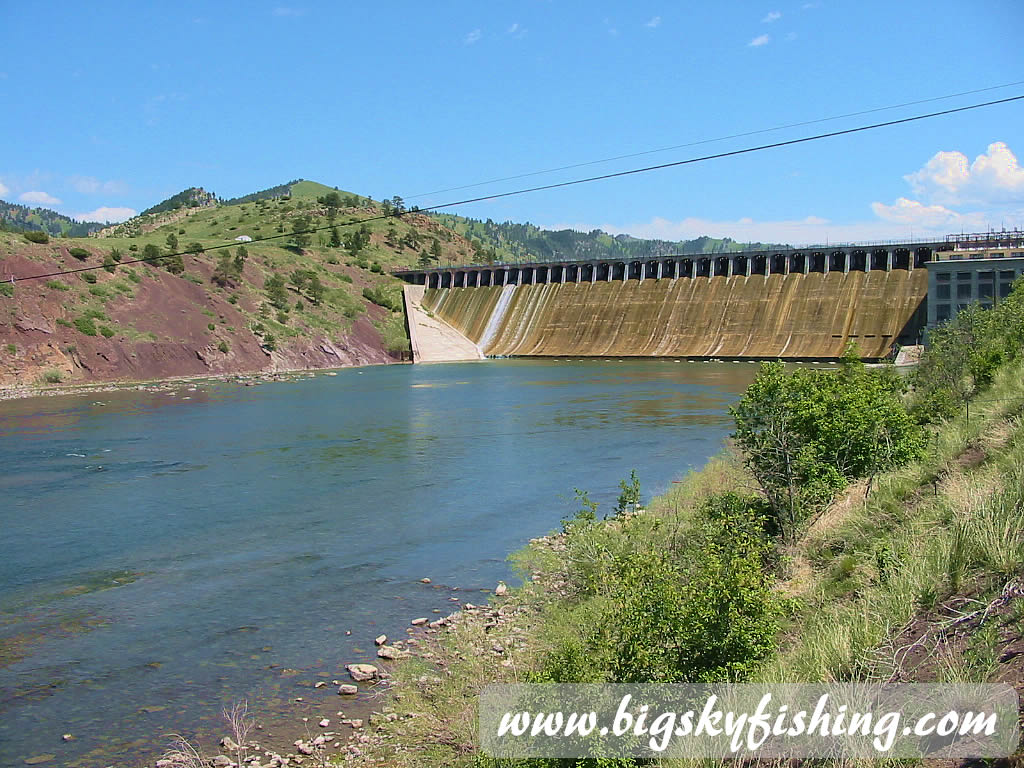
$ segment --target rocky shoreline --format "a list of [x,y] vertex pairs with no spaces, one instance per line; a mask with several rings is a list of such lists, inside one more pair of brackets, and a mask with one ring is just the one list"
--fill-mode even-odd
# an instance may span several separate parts
[[[476,604],[457,597],[448,597],[459,609],[436,618],[421,616],[409,620],[405,638],[390,638],[384,633],[373,638],[377,663],[354,662],[344,665],[348,680],[317,680],[313,689],[334,691],[343,704],[334,717],[325,712],[321,718],[301,717],[296,724],[306,735],[275,749],[251,735],[265,728],[250,717],[248,727],[239,727],[240,719],[225,712],[230,732],[219,741],[220,753],[212,757],[175,748],[150,765],[154,768],[288,768],[292,766],[327,766],[339,760],[356,765],[379,765],[391,751],[414,752],[423,746],[409,741],[402,726],[427,714],[410,710],[407,705],[410,693],[429,693],[454,677],[453,667],[468,658],[476,658],[493,669],[495,682],[515,677],[518,655],[529,646],[529,618],[538,614],[546,598],[565,598],[568,588],[560,571],[532,570],[523,588],[511,589],[501,581],[488,594],[488,604]],[[530,539],[529,548],[562,554],[566,547],[562,533]],[[402,702],[401,714],[394,705]],[[431,584],[426,576],[419,583]]]
[[334,376],[339,371],[382,365],[399,365],[407,363],[397,361],[388,363],[377,363],[329,368],[311,368],[280,370],[271,372],[237,373],[173,377],[156,380],[135,381],[98,382],[73,385],[23,385],[0,387],[0,401],[47,397],[88,395],[122,391],[174,392],[190,385],[194,388],[204,384],[236,384],[242,386],[258,386],[265,383],[289,382],[312,378],[318,375]]
[[[340,757],[347,762],[360,762],[393,740],[387,726],[400,720],[416,718],[415,713],[397,714],[388,705],[394,695],[401,696],[404,683],[395,679],[394,671],[401,664],[418,662],[428,665],[434,672],[416,677],[417,685],[430,686],[441,682],[441,675],[450,675],[451,651],[443,641],[447,633],[472,627],[488,631],[496,627],[512,628],[514,618],[529,610],[502,581],[493,589],[491,604],[479,605],[453,597],[448,599],[459,603],[459,610],[436,618],[417,617],[410,620],[405,638],[389,638],[385,633],[372,638],[378,663],[352,662],[344,666],[348,679],[316,680],[313,689],[335,691],[341,706],[334,717],[323,710],[340,704],[323,704],[319,717],[302,716],[292,724],[306,734],[283,746],[260,736],[270,729],[246,711],[225,712],[226,735],[219,740],[219,754],[207,756],[199,745],[182,739],[150,765],[154,768],[288,768],[292,766],[325,766]],[[504,645],[496,642],[488,648],[464,648],[463,653],[491,653],[497,668],[512,666]],[[531,540],[532,545],[550,545],[557,536]],[[295,704],[305,703],[304,697],[294,697]],[[420,583],[429,584],[430,578],[422,578]]]

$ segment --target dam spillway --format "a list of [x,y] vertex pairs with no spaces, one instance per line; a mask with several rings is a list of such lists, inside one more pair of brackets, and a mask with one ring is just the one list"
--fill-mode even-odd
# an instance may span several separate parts
[[929,280],[925,269],[879,269],[759,275],[720,275],[682,279],[619,280],[425,289],[422,306],[459,331],[489,356],[613,356],[811,360],[839,358],[849,341],[857,343],[862,359],[882,359],[891,353],[894,344],[914,344],[924,323],[924,304]]

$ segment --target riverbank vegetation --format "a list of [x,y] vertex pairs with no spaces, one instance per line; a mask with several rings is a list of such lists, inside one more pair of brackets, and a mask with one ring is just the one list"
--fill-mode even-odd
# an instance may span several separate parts
[[[736,407],[734,440],[727,450],[642,510],[631,503],[637,485],[624,481],[621,502],[606,515],[578,491],[579,513],[564,522],[562,531],[539,539],[514,556],[526,583],[483,608],[470,606],[453,618],[447,631],[421,639],[417,656],[396,665],[393,689],[361,754],[366,763],[408,766],[499,764],[476,751],[476,696],[485,685],[500,682],[617,682],[1008,681],[1019,684],[1023,665],[1024,559],[1024,283],[994,309],[971,308],[935,333],[916,373],[904,380],[888,369],[867,369],[850,353],[836,371],[787,370],[767,363]],[[545,761],[500,764],[545,765]]]

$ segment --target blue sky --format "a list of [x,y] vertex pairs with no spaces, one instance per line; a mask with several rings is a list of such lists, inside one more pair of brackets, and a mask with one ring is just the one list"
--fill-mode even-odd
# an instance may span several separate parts
[[[708,142],[712,139],[1024,80],[1021,0],[900,2],[817,0],[753,2],[457,2],[289,2],[76,3],[0,3],[0,199],[44,205],[70,215],[117,220],[195,184],[229,198],[301,177],[376,197],[399,195],[420,206],[718,152],[1024,93],[1024,85],[751,136]],[[1006,226],[1024,228],[1024,173],[1016,159],[1024,150],[1024,101],[962,114],[761,153],[460,207],[454,211],[476,217],[674,238],[707,235],[794,242],[882,239]],[[504,177],[695,142],[709,143],[438,194],[425,193]]]

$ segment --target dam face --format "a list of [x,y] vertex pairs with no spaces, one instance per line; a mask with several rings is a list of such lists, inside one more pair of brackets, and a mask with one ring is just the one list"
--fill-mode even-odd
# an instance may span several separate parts
[[623,280],[425,289],[423,306],[478,345],[489,356],[637,356],[702,358],[833,359],[840,357],[849,341],[857,343],[862,359],[879,359],[889,355],[894,344],[914,344],[924,324],[928,277],[926,269],[879,270],[719,276],[684,279]]

